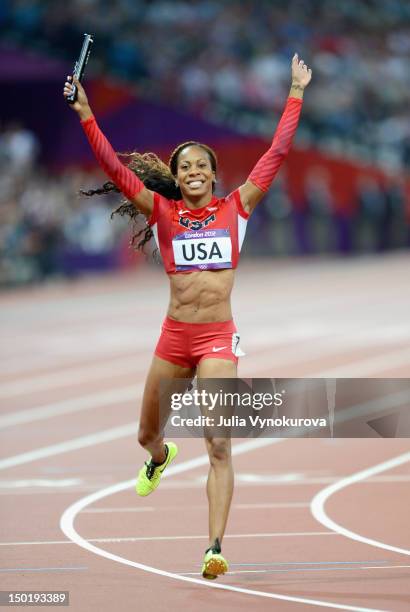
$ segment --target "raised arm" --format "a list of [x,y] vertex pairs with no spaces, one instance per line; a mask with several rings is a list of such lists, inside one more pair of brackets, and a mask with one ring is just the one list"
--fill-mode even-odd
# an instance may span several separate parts
[[[82,126],[97,160],[105,172],[117,187],[141,212],[147,216],[152,214],[154,200],[152,191],[147,189],[139,178],[121,162],[109,142],[100,129],[91,110],[84,89],[78,80],[74,78],[74,82],[78,89],[78,93],[77,100],[72,106],[79,116]],[[67,97],[72,91],[72,77],[68,76],[64,88],[64,96]]]
[[312,72],[302,60],[295,54],[292,60],[292,84],[284,111],[275,132],[271,146],[255,165],[246,182],[239,190],[242,203],[246,211],[250,213],[261,200],[270,187],[283,161],[289,152],[298,123],[301,110],[304,90],[311,80]]

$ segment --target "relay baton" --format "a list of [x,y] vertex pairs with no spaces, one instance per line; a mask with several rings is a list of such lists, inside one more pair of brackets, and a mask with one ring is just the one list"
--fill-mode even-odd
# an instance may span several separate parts
[[[84,39],[82,47],[79,58],[75,63],[73,73],[73,77],[75,77],[81,82],[90,54],[91,50],[91,45],[93,41],[92,35],[88,34],[84,34]],[[65,98],[69,104],[73,104],[77,98],[77,87],[73,84],[74,91]]]

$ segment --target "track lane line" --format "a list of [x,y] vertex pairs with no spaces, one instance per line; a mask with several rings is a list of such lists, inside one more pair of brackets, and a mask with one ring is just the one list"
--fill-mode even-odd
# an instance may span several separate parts
[[[261,509],[265,509],[269,508],[273,509],[288,509],[309,508],[310,504],[307,502],[272,502],[274,503],[232,504],[232,509],[238,510]],[[112,513],[127,513],[140,512],[141,509],[134,507],[99,507],[97,508],[92,508],[84,511],[84,513],[93,513],[97,514]],[[166,511],[173,510],[177,511],[181,509],[181,506],[162,506],[159,508],[153,506],[151,507],[144,507],[143,511],[160,511],[158,510]],[[189,507],[194,510],[203,509],[203,505],[195,505],[193,504]],[[1,480],[0,482],[0,488],[1,486]]]
[[366,479],[404,464],[410,461],[410,452],[408,452],[381,463],[363,470],[337,481],[324,489],[314,496],[311,502],[311,513],[315,519],[329,529],[334,531],[339,534],[356,541],[375,547],[410,556],[410,550],[386,544],[382,542],[369,538],[365,537],[350,530],[337,523],[328,516],[325,510],[325,505],[329,498],[335,493],[351,485],[362,481]]
[[136,435],[138,430],[138,422],[134,421],[131,423],[100,431],[93,434],[86,435],[53,445],[39,448],[28,452],[13,456],[0,460],[0,470],[2,470],[18,466],[48,457],[91,446],[124,438],[132,435]]
[[59,371],[46,374],[38,375],[16,381],[0,383],[0,398],[9,398],[39,392],[44,392],[54,389],[65,388],[68,384],[70,387],[80,385],[85,383],[98,382],[102,380],[118,378],[127,375],[139,375],[146,372],[146,365],[138,369],[138,362],[140,355],[136,354],[130,358],[118,357],[109,361],[105,361],[103,364],[91,365],[69,368]]
[[[332,567],[310,568],[275,569],[242,570],[238,570],[230,571],[229,574],[266,574],[277,573],[316,572],[339,571],[357,571],[377,569],[410,568],[410,565],[393,565],[389,566],[367,566],[345,567]],[[180,575],[188,576],[193,575],[198,575],[200,572],[182,572]]]
[[75,571],[86,570],[89,568],[81,565],[77,567],[52,567],[30,568],[23,567],[17,568],[5,568],[0,569],[0,573],[23,572],[28,572],[61,571]]
[[362,378],[391,369],[394,367],[410,364],[410,347],[398,348],[394,350],[384,351],[382,355],[354,361],[322,371],[315,375],[321,378],[337,378],[350,377],[352,372],[352,368],[354,368],[355,378]]
[[[123,543],[145,541],[155,542],[160,541],[191,540],[202,539],[207,540],[208,535],[202,535],[170,536],[132,536],[96,538],[89,538],[87,542],[104,543]],[[298,537],[321,536],[337,536],[339,535],[331,531],[323,532],[287,532],[232,534],[228,534],[223,537],[230,539],[241,538],[252,538],[283,537]],[[0,546],[20,546],[43,545],[72,544],[77,544],[70,540],[57,540],[52,541],[28,541],[6,542],[0,542]]]
[[[83,548],[97,555],[128,566],[144,571],[172,579],[197,584],[205,588],[212,588],[265,598],[300,603],[308,605],[360,612],[388,612],[378,609],[352,606],[323,601],[248,589],[231,585],[210,583],[200,579],[184,576],[139,563],[109,552],[92,544],[81,536],[74,528],[74,523],[77,516],[84,508],[97,501],[127,489],[134,485],[135,479],[118,483],[100,490],[82,498],[67,508],[60,519],[60,527],[67,538]],[[171,467],[164,473],[164,477],[168,477],[185,472],[208,463],[208,455],[205,454]],[[232,454],[237,455],[265,446],[283,441],[283,439],[256,439],[233,445]]]
[[143,383],[116,388],[110,390],[100,391],[44,405],[15,412],[8,413],[0,417],[0,429],[21,425],[63,415],[70,414],[85,410],[102,407],[129,401],[137,401],[143,389]]

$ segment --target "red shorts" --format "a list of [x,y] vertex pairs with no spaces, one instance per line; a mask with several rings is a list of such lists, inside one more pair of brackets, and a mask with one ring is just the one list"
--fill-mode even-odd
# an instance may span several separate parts
[[227,359],[237,363],[238,357],[244,354],[239,347],[240,338],[233,320],[209,323],[190,323],[177,321],[167,317],[162,326],[162,332],[154,353],[160,358],[184,367],[195,368],[203,359],[211,358]]

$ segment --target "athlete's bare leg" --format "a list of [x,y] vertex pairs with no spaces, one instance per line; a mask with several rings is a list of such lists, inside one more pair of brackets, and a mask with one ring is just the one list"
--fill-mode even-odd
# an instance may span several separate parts
[[[225,531],[233,493],[234,479],[231,454],[231,438],[222,438],[212,437],[205,439],[210,461],[210,466],[207,483],[207,492],[209,507],[209,536],[211,546],[217,537],[221,543]],[[214,359],[204,359],[199,365],[197,372],[198,378],[237,378],[237,365],[230,360]]]
[[162,463],[166,460],[164,442],[161,430],[160,421],[159,401],[160,395],[160,381],[165,379],[182,378],[192,378],[194,373],[192,369],[183,367],[164,360],[154,356],[146,381],[143,397],[138,436],[139,443],[150,453],[153,461],[157,463]]

